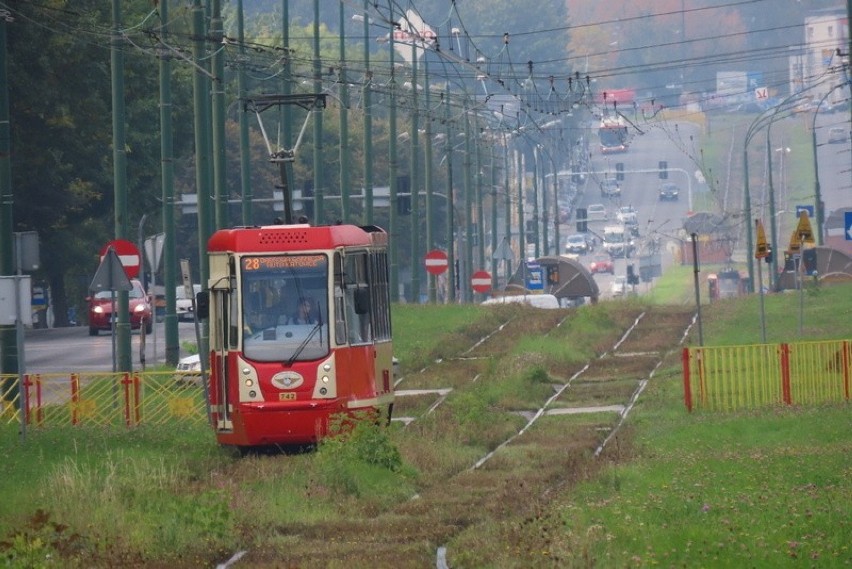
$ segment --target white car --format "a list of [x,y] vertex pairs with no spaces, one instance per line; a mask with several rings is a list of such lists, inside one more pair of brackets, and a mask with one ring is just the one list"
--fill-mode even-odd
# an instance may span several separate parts
[[606,207],[602,204],[592,204],[587,207],[587,219],[590,221],[599,221],[601,220],[606,221],[608,218]]
[[202,377],[201,362],[199,354],[194,354],[180,359],[175,370],[174,378],[177,383],[189,383],[201,385]]
[[[186,288],[182,285],[176,286],[176,313],[179,321],[188,320],[193,320],[193,299],[186,297]],[[196,296],[201,290],[201,284],[193,284],[193,291]]]
[[627,285],[627,280],[625,276],[616,276],[611,285],[610,292],[613,297],[620,297],[626,295]]
[[638,222],[637,214],[637,210],[632,206],[622,206],[618,211],[616,215],[618,222],[628,225],[636,225]]
[[509,304],[518,303],[527,304],[533,307],[547,309],[553,309],[560,308],[559,300],[554,295],[548,294],[526,294],[522,295],[508,295],[491,298],[482,302],[482,305],[488,305]]

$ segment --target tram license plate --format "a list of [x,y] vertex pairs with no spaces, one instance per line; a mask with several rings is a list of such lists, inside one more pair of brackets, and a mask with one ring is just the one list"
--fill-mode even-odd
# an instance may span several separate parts
[[295,400],[296,398],[296,393],[292,392],[282,392],[284,393],[279,393],[279,400],[282,401],[286,401]]

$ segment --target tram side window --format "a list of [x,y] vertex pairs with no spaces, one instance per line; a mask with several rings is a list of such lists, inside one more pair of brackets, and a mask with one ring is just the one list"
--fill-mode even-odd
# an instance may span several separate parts
[[333,293],[335,324],[335,340],[337,344],[343,344],[347,343],[346,315],[346,309],[344,293],[344,282],[343,262],[340,253],[334,254],[334,286]]
[[376,252],[370,255],[370,268],[371,298],[371,318],[376,341],[385,341],[391,339],[391,330],[389,296],[389,287],[387,254],[383,252]]
[[348,341],[353,344],[366,343],[372,342],[372,325],[370,321],[369,299],[369,274],[366,253],[356,253],[346,256],[343,286],[346,324],[348,332]]

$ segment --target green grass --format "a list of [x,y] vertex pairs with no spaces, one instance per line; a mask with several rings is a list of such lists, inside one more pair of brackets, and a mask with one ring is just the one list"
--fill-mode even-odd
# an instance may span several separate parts
[[[773,408],[733,414],[687,413],[683,405],[680,366],[676,351],[657,369],[619,435],[601,459],[571,458],[570,446],[603,439],[613,421],[610,413],[545,418],[521,440],[501,450],[495,459],[494,486],[465,488],[465,474],[470,465],[526,424],[518,409],[533,409],[580,366],[608,349],[640,312],[693,301],[691,267],[668,271],[653,296],[562,311],[537,311],[520,307],[439,306],[394,306],[395,351],[408,375],[404,387],[453,386],[446,404],[404,429],[395,422],[389,430],[361,424],[345,438],[331,440],[311,454],[237,456],[217,446],[207,424],[127,429],[90,428],[32,429],[22,442],[14,425],[0,428],[0,565],[28,567],[144,565],[213,566],[240,549],[269,551],[273,560],[299,554],[301,529],[317,526],[316,533],[345,544],[351,518],[379,520],[385,512],[418,508],[413,496],[433,490],[448,497],[444,506],[459,522],[444,542],[441,514],[424,511],[414,521],[428,545],[447,544],[452,567],[573,567],[680,566],[721,567],[848,566],[852,492],[852,419],[848,404],[813,408]],[[851,337],[852,285],[836,285],[805,290],[803,334],[810,339]],[[705,344],[757,343],[760,333],[758,296],[702,305]],[[798,340],[798,295],[780,294],[764,298],[769,342]],[[606,391],[592,390],[595,377],[580,381],[564,400],[608,404],[625,398],[636,378],[623,376]],[[507,327],[478,359],[452,360],[502,323]],[[546,482],[554,471],[574,473],[531,501],[512,489]],[[470,510],[468,498],[484,491],[486,511]],[[363,566],[334,557],[330,566]],[[423,411],[428,402],[418,402],[410,409]]]

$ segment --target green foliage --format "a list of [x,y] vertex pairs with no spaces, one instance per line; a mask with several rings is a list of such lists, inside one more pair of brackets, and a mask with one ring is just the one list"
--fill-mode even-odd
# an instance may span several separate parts
[[399,472],[403,466],[398,449],[393,446],[385,428],[378,424],[372,414],[359,414],[355,419],[339,415],[334,417],[330,426],[330,435],[320,443],[320,456],[331,455],[336,460],[350,460],[359,461],[384,468],[392,472]]
[[0,539],[0,564],[6,567],[18,567],[32,569],[44,569],[63,566],[69,557],[73,557],[83,544],[79,535],[69,531],[67,526],[51,521],[49,513],[42,510],[37,510],[21,529],[12,531],[6,538]]

